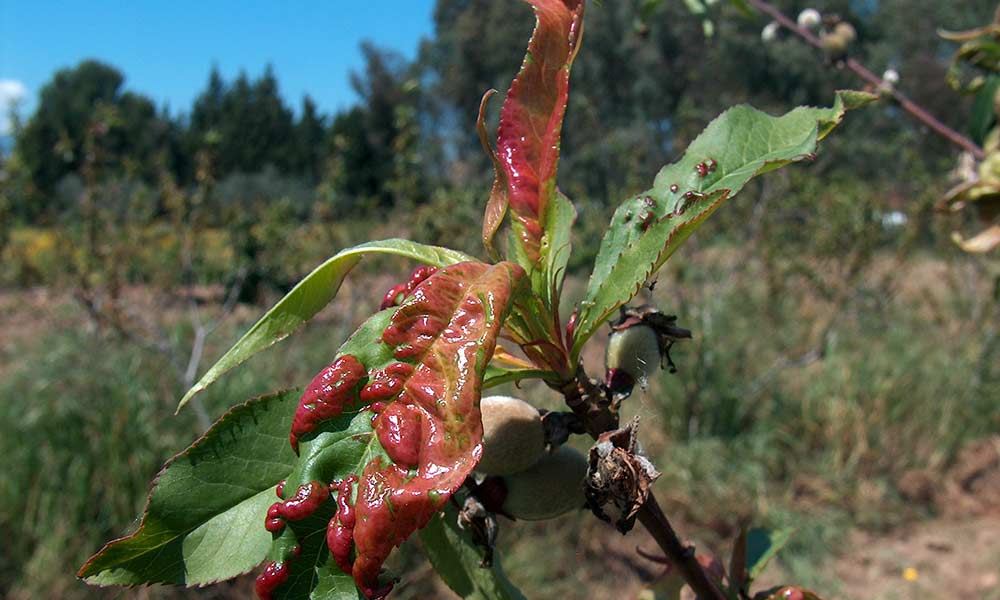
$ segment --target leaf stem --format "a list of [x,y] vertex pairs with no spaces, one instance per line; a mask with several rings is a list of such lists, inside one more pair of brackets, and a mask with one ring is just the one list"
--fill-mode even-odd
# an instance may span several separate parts
[[[986,158],[983,149],[970,139],[944,124],[925,109],[897,89],[894,85],[890,85],[855,59],[849,58],[843,63],[847,68],[860,78],[878,88],[886,91],[898,103],[900,107],[940,136],[971,154],[978,160]],[[801,27],[775,7],[764,0],[746,0],[750,5],[772,17],[776,22],[816,48],[823,49],[821,41],[809,30]]]

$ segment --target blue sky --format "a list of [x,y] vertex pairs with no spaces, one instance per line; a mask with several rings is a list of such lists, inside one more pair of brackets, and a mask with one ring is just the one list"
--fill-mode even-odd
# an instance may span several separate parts
[[413,58],[421,38],[431,35],[433,0],[365,0],[361,2],[296,0],[245,1],[223,0],[67,0],[0,0],[0,92],[17,94],[19,82],[25,91],[21,114],[26,115],[32,109],[39,89],[58,68],[71,66],[85,58],[96,58],[113,64],[126,74],[126,88],[147,94],[160,105],[168,105],[172,113],[188,110],[194,97],[203,89],[213,63],[229,81],[243,69],[251,76],[259,75],[268,63],[273,65],[285,98],[296,110],[307,91],[327,113],[349,106],[356,98],[348,83],[348,73],[363,66],[358,46],[364,38]]

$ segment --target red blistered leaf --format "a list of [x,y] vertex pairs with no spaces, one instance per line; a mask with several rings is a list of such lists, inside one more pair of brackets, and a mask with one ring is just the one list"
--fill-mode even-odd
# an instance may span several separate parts
[[[353,506],[346,502],[343,483],[338,494],[338,510],[327,532],[333,558],[342,569],[349,566],[359,588],[371,598],[386,595],[390,587],[379,581],[379,569],[391,550],[428,522],[467,477],[480,458],[482,430],[479,402],[483,373],[491,357],[513,288],[524,273],[521,268],[508,262],[492,266],[481,263],[461,263],[438,272],[417,286],[384,329],[381,341],[392,348],[396,361],[368,373],[367,384],[360,390],[360,401],[373,408],[373,428],[391,463],[379,457],[366,465],[360,478]],[[348,539],[353,541],[356,559],[350,562]]]
[[538,261],[544,220],[549,201],[554,193],[562,123],[568,96],[570,68],[578,49],[583,27],[584,0],[527,0],[534,8],[538,20],[520,71],[512,83],[502,109],[498,133],[497,154],[504,173],[497,173],[498,182],[503,177],[506,181],[509,205],[514,221],[514,227],[526,256],[532,261]]
[[356,388],[366,374],[365,367],[355,357],[343,354],[317,374],[305,390],[297,408],[289,438],[292,447],[298,454],[298,441],[300,437],[315,430],[319,423],[338,417],[348,407],[353,404],[356,396]]

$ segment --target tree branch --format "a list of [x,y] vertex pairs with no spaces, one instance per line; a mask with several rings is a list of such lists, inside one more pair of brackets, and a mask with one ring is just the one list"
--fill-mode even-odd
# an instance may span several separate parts
[[[863,80],[878,88],[886,90],[901,108],[942,137],[971,154],[979,161],[986,157],[983,149],[970,139],[944,124],[925,109],[897,89],[894,85],[890,85],[855,59],[849,58],[843,63],[847,68]],[[778,23],[816,48],[823,49],[821,41],[810,31],[801,27],[775,7],[764,0],[747,0],[748,3],[760,11],[770,16]]]
[[698,600],[727,600],[723,594],[709,577],[697,559],[694,547],[684,544],[679,538],[651,491],[647,500],[637,515],[639,520],[650,533],[673,565],[696,594]]
[[[650,490],[644,503],[637,513],[638,519],[654,538],[669,561],[678,571],[700,600],[727,600],[697,560],[694,547],[685,544],[681,541]],[[590,378],[580,366],[575,377],[561,385],[550,385],[564,395],[567,404],[582,421],[588,434],[596,440],[600,434],[619,428],[618,404],[611,401],[597,382]]]

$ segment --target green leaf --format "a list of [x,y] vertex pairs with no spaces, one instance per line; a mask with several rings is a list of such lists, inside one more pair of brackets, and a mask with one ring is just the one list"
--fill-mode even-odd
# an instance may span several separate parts
[[[609,318],[635,295],[641,286],[724,201],[739,192],[750,179],[760,174],[809,157],[815,152],[817,143],[841,121],[846,111],[874,100],[875,96],[858,92],[838,92],[833,108],[800,107],[780,117],[773,117],[746,105],[731,108],[717,118],[696,138],[682,158],[659,172],[652,188],[626,201],[616,210],[600,248],[576,325],[572,356],[576,360],[584,343]],[[708,161],[715,161],[715,170],[701,177],[695,168]]]
[[547,306],[553,309],[558,307],[567,265],[572,252],[571,235],[573,225],[577,217],[577,211],[572,202],[562,193],[557,193],[548,212],[546,228],[540,246],[540,251],[544,267],[543,271],[545,275],[544,286],[535,291],[544,294]]
[[994,97],[1000,86],[1000,76],[990,75],[976,94],[973,104],[968,126],[970,135],[977,144],[982,144],[987,135],[997,119],[994,107]]
[[249,359],[253,355],[287,337],[326,306],[335,296],[343,280],[353,267],[367,254],[387,254],[411,258],[433,266],[441,267],[473,259],[460,252],[440,247],[427,245],[400,239],[390,239],[366,243],[344,250],[327,260],[304,278],[257,322],[223,357],[219,359],[183,397],[178,406],[178,411],[195,395],[205,389],[227,371]]
[[342,572],[334,565],[327,564],[317,568],[317,584],[310,596],[311,600],[366,600],[357,588],[351,576]]
[[438,574],[455,593],[466,600],[523,600],[524,596],[509,580],[501,567],[499,550],[494,552],[493,563],[491,567],[480,567],[484,552],[476,546],[467,533],[457,527],[457,510],[449,504],[444,512],[437,514],[419,534],[425,553]]
[[483,386],[483,390],[507,383],[516,383],[524,380],[533,379],[539,379],[551,381],[553,383],[559,383],[559,377],[551,371],[539,369],[517,368],[502,368],[491,364],[487,369],[484,379]]
[[770,530],[756,528],[750,530],[747,535],[746,550],[746,569],[748,574],[747,583],[751,582],[759,576],[768,563],[790,540],[793,529]]
[[[539,247],[541,269],[532,269],[528,274],[529,284],[516,299],[514,310],[507,324],[511,339],[520,344],[528,359],[541,369],[553,372],[556,380],[575,369],[575,365],[570,365],[558,308],[567,266],[571,251],[571,230],[577,215],[575,207],[563,194],[557,193],[546,218],[547,223]],[[520,264],[530,263],[516,240],[511,240],[510,249],[514,259]]]
[[78,574],[89,583],[100,585],[129,585],[152,583],[203,585],[231,578],[251,570],[261,562],[271,544],[271,535],[261,527],[266,510],[276,499],[274,487],[293,468],[296,458],[286,441],[299,391],[285,391],[252,400],[231,410],[189,448],[169,461],[154,482],[140,526],[135,533],[109,543],[83,566]]

